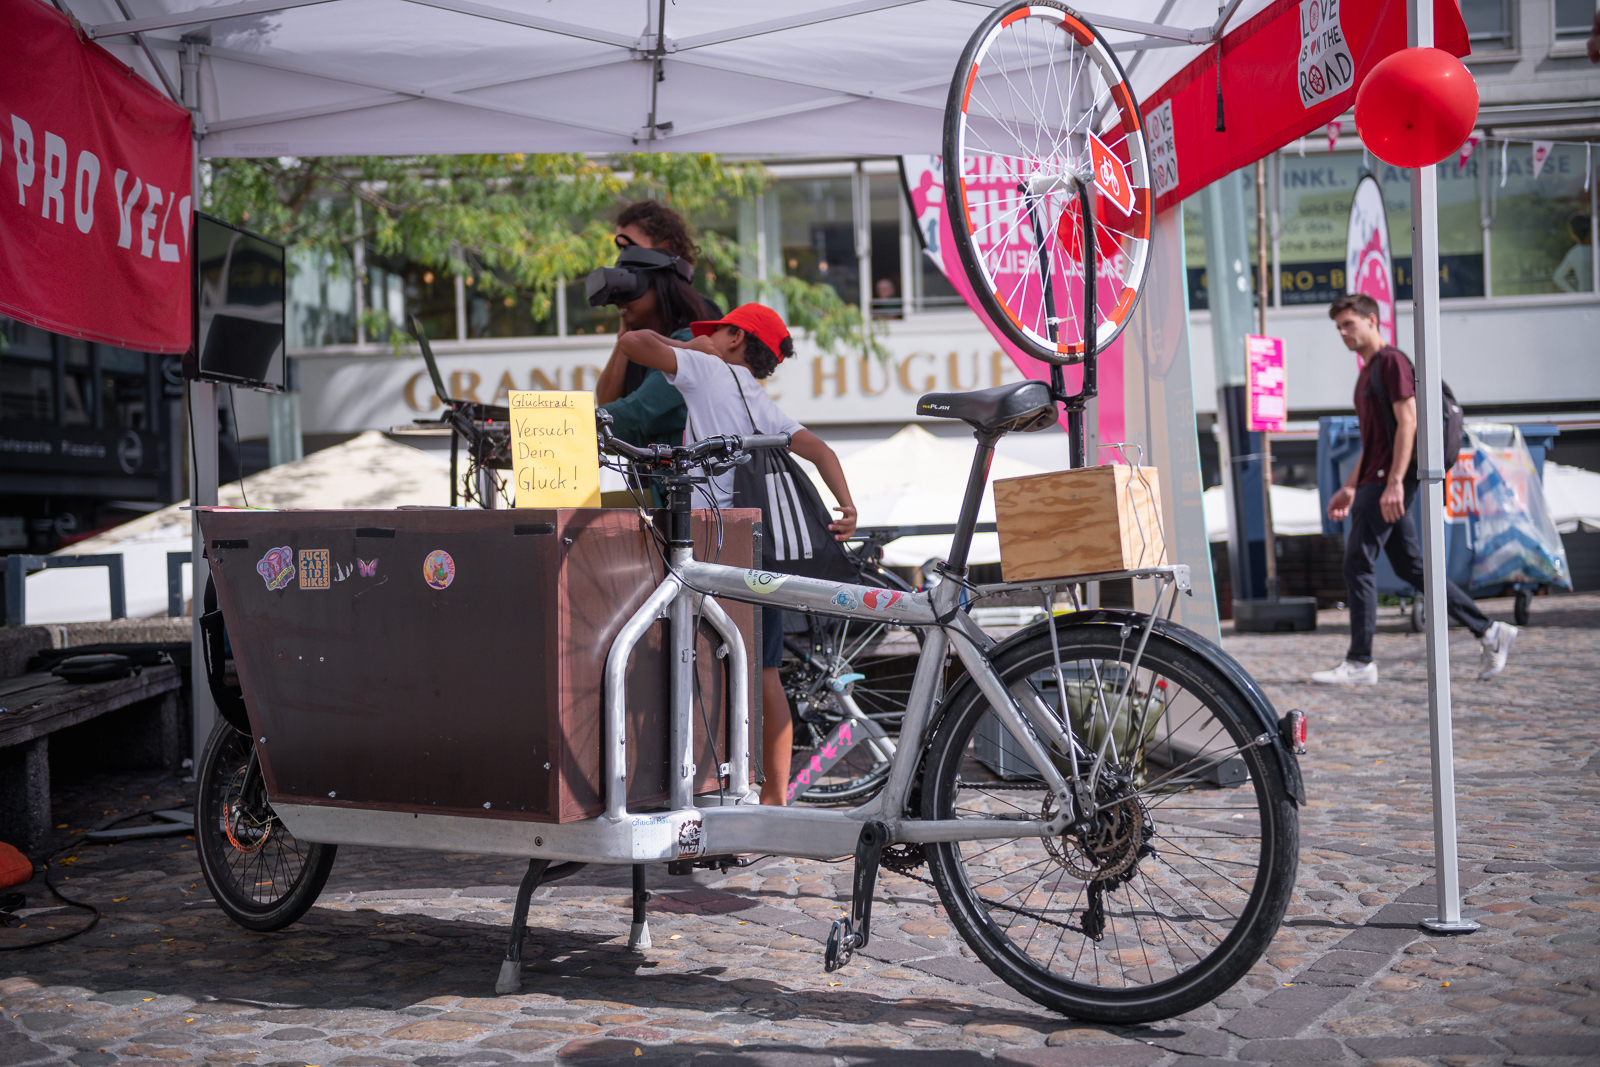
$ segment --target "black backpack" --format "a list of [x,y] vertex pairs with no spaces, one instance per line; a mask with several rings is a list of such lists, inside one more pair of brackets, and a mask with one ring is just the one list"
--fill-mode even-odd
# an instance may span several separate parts
[[[1458,452],[1466,443],[1464,425],[1464,412],[1448,383],[1440,380],[1444,418],[1443,451],[1450,461],[1443,466],[1447,472],[1454,466]],[[1395,436],[1397,424],[1388,391],[1378,367],[1374,366],[1369,376],[1368,393],[1377,399],[1384,419],[1385,431],[1392,445]],[[1407,484],[1417,484],[1420,450],[1414,441],[1412,455],[1412,464],[1404,479]],[[1412,369],[1415,382],[1415,369],[1407,355],[1396,350]]]
[[[763,449],[750,452],[750,462],[734,468],[731,507],[761,509],[763,525],[762,557],[758,562],[761,569],[838,582],[852,583],[859,580],[859,567],[852,562],[827,526],[832,518],[811,479],[785,449]],[[761,433],[746,403],[752,433]]]

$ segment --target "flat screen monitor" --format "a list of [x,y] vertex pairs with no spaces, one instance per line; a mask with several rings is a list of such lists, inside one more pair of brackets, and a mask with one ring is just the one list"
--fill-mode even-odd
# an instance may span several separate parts
[[188,378],[283,391],[286,387],[285,364],[286,261],[283,245],[196,211],[192,236],[193,292],[193,345],[185,360],[185,374]]

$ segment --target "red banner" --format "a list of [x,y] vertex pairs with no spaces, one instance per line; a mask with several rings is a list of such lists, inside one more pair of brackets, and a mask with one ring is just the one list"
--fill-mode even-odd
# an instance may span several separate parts
[[[1151,154],[1156,210],[1158,214],[1214,181],[1257,160],[1297,138],[1325,126],[1353,107],[1356,90],[1373,66],[1407,44],[1407,0],[1278,0],[1225,35],[1221,43],[1221,100],[1225,131],[1218,132],[1218,48],[1208,49],[1143,102]],[[1434,0],[1436,46],[1459,57],[1470,53],[1467,34],[1455,0]]]
[[7,26],[6,58],[0,65],[0,313],[53,331],[142,351],[178,354],[190,344],[191,121],[189,114],[95,44],[79,38],[67,17],[35,0],[0,0],[0,25]]

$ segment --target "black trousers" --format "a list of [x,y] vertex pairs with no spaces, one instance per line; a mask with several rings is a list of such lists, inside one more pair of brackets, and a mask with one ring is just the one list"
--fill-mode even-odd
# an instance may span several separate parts
[[[1351,639],[1346,659],[1359,663],[1370,662],[1377,614],[1375,563],[1380,550],[1385,551],[1397,577],[1421,594],[1424,587],[1423,561],[1416,529],[1409,512],[1393,523],[1384,520],[1379,502],[1386,483],[1376,482],[1358,488],[1348,516],[1350,524],[1344,558],[1344,574],[1349,596]],[[1492,624],[1468,594],[1446,578],[1446,596],[1449,615],[1481,637]],[[1408,492],[1404,502],[1409,508],[1415,491]]]

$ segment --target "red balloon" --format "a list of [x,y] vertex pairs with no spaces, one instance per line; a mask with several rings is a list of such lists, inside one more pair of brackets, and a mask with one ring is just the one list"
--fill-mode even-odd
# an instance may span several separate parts
[[1471,132],[1478,116],[1479,96],[1474,78],[1459,59],[1438,48],[1408,48],[1387,56],[1371,70],[1357,92],[1354,117],[1361,141],[1375,156],[1396,167],[1411,168],[1436,164],[1455,152]]

